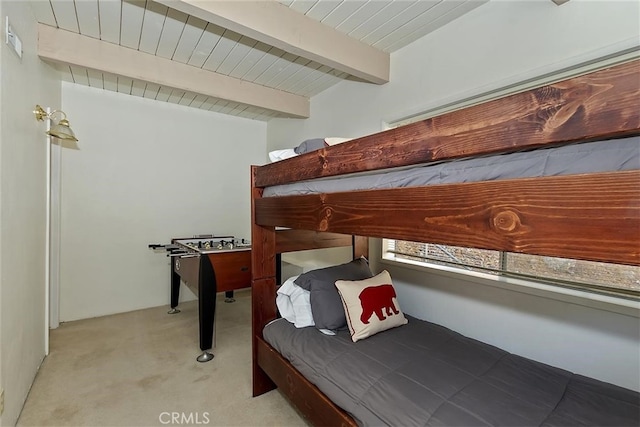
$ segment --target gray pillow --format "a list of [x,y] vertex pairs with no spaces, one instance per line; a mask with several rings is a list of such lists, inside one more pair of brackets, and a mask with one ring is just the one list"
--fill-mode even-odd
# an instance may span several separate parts
[[309,139],[302,142],[302,143],[293,149],[296,154],[302,154],[320,149],[328,146],[323,138],[316,138],[314,139]]
[[341,299],[335,284],[336,280],[361,280],[374,277],[365,258],[360,258],[347,263],[310,271],[302,274],[294,281],[295,284],[310,292],[310,301],[312,314],[316,328],[334,330],[346,327],[346,317]]

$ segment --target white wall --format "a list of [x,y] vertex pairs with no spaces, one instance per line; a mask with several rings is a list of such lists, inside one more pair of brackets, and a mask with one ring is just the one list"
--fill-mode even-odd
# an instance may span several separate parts
[[[343,82],[313,98],[311,104],[311,118],[306,120],[271,120],[268,127],[268,150],[291,147],[308,138],[327,136],[355,137],[381,131],[383,122],[418,113],[461,99],[620,51],[638,45],[640,33],[639,2],[572,0],[559,7],[550,1],[492,1],[392,55],[391,81],[383,87],[354,82]],[[388,268],[397,285],[400,303],[409,314],[430,320],[515,353],[636,390],[640,390],[640,323],[637,317],[582,305],[465,281],[377,263],[373,258],[375,269]],[[378,249],[371,252],[372,257],[380,257]]]
[[357,137],[381,131],[383,122],[415,114],[452,101],[500,87],[617,51],[624,47],[639,46],[639,1],[614,1],[572,0],[558,7],[550,0],[518,0],[510,1],[494,0],[481,6],[437,31],[392,54],[390,83],[380,86],[355,82],[343,82],[314,97],[311,102],[311,118],[306,120],[276,119],[270,121],[268,129],[268,149],[291,148],[307,138],[330,136]]
[[[196,234],[212,233],[221,234],[230,233],[238,237],[250,238],[250,164],[264,164],[265,153],[266,123],[70,84],[62,83],[63,106],[79,139],[78,150],[62,150],[61,214],[60,319],[66,321],[169,304],[169,258],[147,248],[148,243],[168,243],[172,237],[190,237]],[[194,298],[184,285],[180,296]]]
[[[1,1],[0,5],[3,39],[0,48],[0,234],[0,386],[5,392],[5,410],[0,419],[0,425],[14,425],[38,368],[45,355],[45,265],[46,153],[48,141],[45,135],[46,123],[36,121],[32,112],[36,105],[60,107],[60,83],[54,70],[39,60],[36,54],[36,22],[28,3],[17,1]],[[21,60],[4,42],[4,24],[6,15],[23,44],[23,56]]]
[[378,269],[387,268],[391,274],[398,289],[399,303],[403,310],[420,318],[444,325],[463,334],[494,345],[517,354],[574,372],[589,376],[636,390],[640,390],[640,324],[637,306],[634,313],[628,308],[602,303],[597,309],[589,305],[596,305],[588,299],[570,298],[548,292],[537,291],[538,296],[529,294],[530,289],[514,286],[510,288],[497,287],[482,281],[471,281],[446,273],[426,274],[413,270],[383,263],[378,265]]

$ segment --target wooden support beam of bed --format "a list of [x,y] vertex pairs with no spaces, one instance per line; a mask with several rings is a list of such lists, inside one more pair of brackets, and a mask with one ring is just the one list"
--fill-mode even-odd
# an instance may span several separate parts
[[274,299],[276,293],[275,278],[268,278],[270,279],[252,280],[252,358],[254,362],[252,366],[252,388],[253,396],[257,396],[267,392],[276,388],[275,384],[272,380],[256,362],[258,359],[258,344],[256,340],[262,336],[262,331],[267,323],[275,319],[277,314]]
[[258,353],[257,339],[262,336],[262,330],[267,323],[276,318],[276,307],[274,301],[276,286],[275,282],[276,270],[275,260],[276,256],[276,238],[275,227],[264,227],[257,225],[255,216],[256,208],[255,203],[262,195],[262,189],[256,188],[254,179],[257,166],[252,166],[251,171],[252,188],[251,192],[252,222],[251,238],[252,243],[252,360],[253,396],[257,396],[276,388],[275,384],[257,363]]
[[638,197],[640,186],[640,171],[617,172],[440,185],[422,187],[287,197],[272,197],[255,200],[255,222],[263,226],[295,224],[306,229],[344,233],[352,232],[372,237],[380,237],[490,249],[636,265],[640,265],[640,244],[637,239],[640,228],[640,203]]
[[640,59],[589,74],[467,108],[309,153],[281,162],[265,165],[257,171],[256,186],[261,187],[322,177],[475,156],[537,148],[549,144],[555,145],[618,137],[640,133],[640,110],[637,105],[640,94]]
[[286,230],[276,230],[276,254],[305,250],[341,247],[349,246],[353,248],[353,259],[363,256],[368,257],[368,238],[361,236],[355,236],[344,234],[324,232],[309,230],[286,229]]
[[276,253],[283,253],[303,250],[325,248],[345,246],[352,246],[352,236],[343,234],[333,233],[323,233],[311,230],[304,230],[286,229],[286,230],[276,230]]

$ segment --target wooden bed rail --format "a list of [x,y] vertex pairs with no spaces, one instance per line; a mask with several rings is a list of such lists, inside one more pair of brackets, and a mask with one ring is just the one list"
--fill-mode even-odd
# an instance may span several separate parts
[[287,229],[283,230],[276,230],[276,246],[275,250],[277,254],[314,249],[332,248],[341,247],[352,247],[353,251],[353,259],[362,256],[368,257],[368,240],[366,237],[310,230]]
[[452,112],[447,114],[360,138],[341,144],[263,166],[256,171],[255,186],[261,187],[323,177],[445,160],[537,148],[549,144],[555,145],[632,135],[640,133],[640,109],[637,102],[640,97],[640,59],[628,63]]
[[353,232],[361,235],[525,253],[636,265],[640,264],[640,171],[605,173],[438,185],[422,187],[283,197],[262,198],[255,201],[255,223],[264,226],[294,224],[301,228],[342,233]]

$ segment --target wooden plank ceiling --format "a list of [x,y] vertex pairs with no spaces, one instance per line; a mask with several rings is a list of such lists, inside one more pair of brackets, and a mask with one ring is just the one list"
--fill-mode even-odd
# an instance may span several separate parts
[[389,54],[474,9],[489,0],[280,0],[236,1],[202,0],[41,0],[29,2],[40,24],[38,53],[42,59],[54,64],[60,70],[63,80],[102,89],[263,121],[276,117],[304,118],[309,116],[309,98],[345,79],[357,80],[367,84],[383,84],[389,80]]

